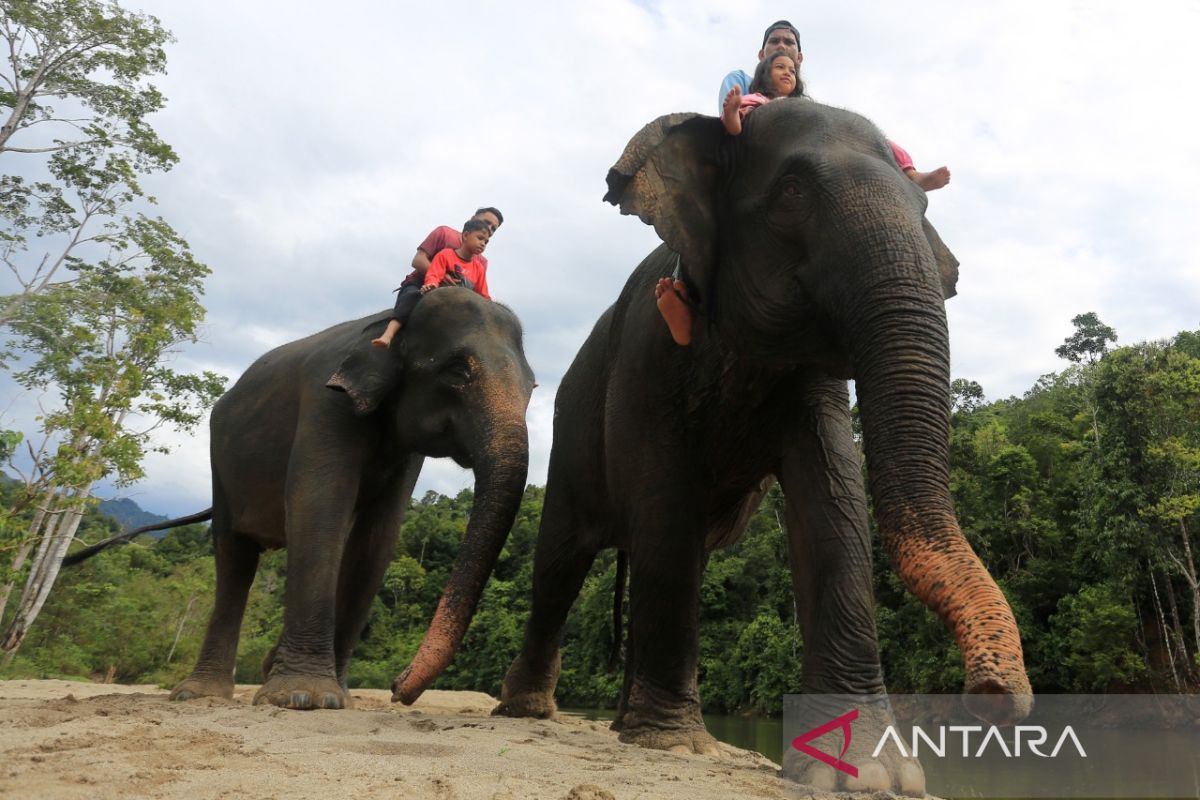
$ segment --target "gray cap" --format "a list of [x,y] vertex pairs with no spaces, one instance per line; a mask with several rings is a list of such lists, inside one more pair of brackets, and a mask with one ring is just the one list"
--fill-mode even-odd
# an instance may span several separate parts
[[764,33],[762,45],[764,48],[771,32],[777,29],[786,29],[793,33],[797,42],[797,49],[800,50],[800,37],[797,29],[788,20],[779,20],[769,26]]

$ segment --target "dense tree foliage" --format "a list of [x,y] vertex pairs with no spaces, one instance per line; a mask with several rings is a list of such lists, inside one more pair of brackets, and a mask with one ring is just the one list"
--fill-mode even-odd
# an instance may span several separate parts
[[[1173,341],[1106,350],[1115,335],[1092,315],[1080,315],[1063,372],[1043,376],[1023,397],[987,402],[977,382],[955,381],[951,436],[952,488],[964,532],[1007,594],[1021,625],[1030,677],[1039,693],[1197,689],[1200,593],[1195,561],[1200,509],[1200,331],[1180,333]],[[46,623],[4,675],[93,676],[171,683],[186,674],[195,656],[212,601],[211,546],[202,528],[189,528],[101,555],[67,575],[43,613]],[[737,545],[710,554],[701,589],[700,682],[705,710],[779,713],[782,694],[799,686],[803,644],[797,630],[782,526],[783,498],[774,488]],[[452,498],[431,493],[414,502],[351,670],[351,685],[386,687],[417,649],[465,530],[472,496],[466,491]],[[516,654],[528,610],[532,560],[544,492],[530,486],[462,650],[436,686],[497,692],[505,670]],[[963,675],[959,652],[940,622],[904,590],[880,551],[876,552],[875,589],[885,674],[893,692],[958,692]],[[598,557],[566,626],[558,699],[564,707],[612,706],[619,690],[620,670],[611,670],[616,556],[608,551]],[[259,681],[259,664],[280,630],[286,553],[270,553],[260,568],[243,629],[237,680]],[[84,538],[107,536],[112,523],[89,515]]]
[[0,508],[0,617],[13,596],[17,607],[0,633],[0,647],[6,660],[21,646],[56,581],[61,562],[92,500],[93,485],[107,477],[119,486],[140,478],[142,457],[157,446],[150,434],[163,423],[185,431],[195,426],[223,388],[224,380],[212,373],[186,374],[169,367],[170,355],[183,344],[196,342],[204,310],[199,301],[209,269],[193,257],[188,244],[162,219],[145,213],[155,201],[141,187],[143,177],[170,169],[178,159],[146,120],[166,102],[149,80],[166,69],[163,45],[172,38],[154,17],[127,11],[109,0],[8,0],[0,5],[0,253],[0,327],[7,336],[0,362],[43,411],[20,431],[0,431],[0,455],[6,462],[22,437],[27,446],[12,469],[21,475],[25,489]]

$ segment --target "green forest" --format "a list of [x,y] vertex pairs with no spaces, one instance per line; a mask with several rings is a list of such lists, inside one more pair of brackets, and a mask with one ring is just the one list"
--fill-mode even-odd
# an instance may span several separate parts
[[[1200,331],[1182,332],[1170,340],[1114,348],[1116,334],[1090,313],[1075,318],[1076,333],[1057,350],[1067,368],[1041,377],[1023,396],[988,402],[979,384],[962,378],[952,383],[951,486],[963,531],[1009,598],[1020,624],[1029,674],[1036,692],[1196,691],[1200,683],[1200,588],[1193,545],[1200,522]],[[0,677],[63,677],[172,685],[190,672],[213,600],[214,570],[207,528],[192,526],[111,550],[63,573],[16,658],[0,669]],[[702,586],[700,687],[706,711],[778,714],[783,694],[799,686],[803,644],[796,627],[783,530],[782,496],[776,487],[759,509],[741,542],[710,555]],[[386,688],[418,648],[463,535],[472,498],[467,490],[452,498],[432,493],[414,500],[350,673],[350,686]],[[435,688],[480,690],[497,696],[504,672],[517,651],[528,608],[533,555],[544,489],[529,485],[504,551],[458,656]],[[959,651],[939,621],[903,589],[877,544],[874,587],[885,677],[893,692],[958,692],[963,678]],[[616,553],[601,553],[568,620],[557,700],[564,707],[614,706],[621,676],[610,668]],[[244,623],[236,680],[259,682],[261,660],[280,630],[287,552],[270,552],[261,562]],[[117,522],[90,511],[77,537],[93,543],[118,531]]]

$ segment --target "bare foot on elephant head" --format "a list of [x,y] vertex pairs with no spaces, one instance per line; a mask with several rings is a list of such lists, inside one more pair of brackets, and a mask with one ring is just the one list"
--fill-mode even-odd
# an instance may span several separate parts
[[950,181],[951,176],[948,167],[943,166],[929,172],[922,172],[914,170],[909,170],[906,174],[926,192],[931,191],[945,187]]
[[390,345],[392,340],[402,327],[401,323],[395,319],[390,319],[383,334],[371,341],[372,346],[383,349],[387,349]]
[[724,100],[722,106],[722,123],[729,134],[735,136],[740,135],[742,128],[742,121],[739,109],[741,98],[741,86],[734,85]]
[[673,340],[682,347],[691,343],[694,314],[687,302],[687,290],[682,280],[673,280],[669,278],[661,278],[655,286],[656,305],[667,324]]

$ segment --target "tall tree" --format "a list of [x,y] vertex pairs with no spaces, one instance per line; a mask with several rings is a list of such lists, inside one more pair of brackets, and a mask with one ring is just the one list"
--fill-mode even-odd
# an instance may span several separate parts
[[2,356],[19,385],[41,396],[56,396],[60,402],[40,415],[40,438],[28,436],[24,487],[0,514],[0,620],[16,583],[25,578],[20,602],[0,635],[0,647],[10,659],[44,604],[97,481],[110,477],[119,485],[141,478],[141,458],[155,446],[149,435],[163,423],[185,430],[194,426],[222,389],[223,381],[211,373],[190,376],[167,367],[163,359],[182,344],[195,341],[204,310],[198,300],[208,268],[194,259],[186,243],[164,220],[143,213],[152,200],[138,183],[143,175],[169,169],[178,159],[147,123],[147,116],[161,108],[165,99],[146,79],[166,68],[163,44],[172,38],[156,19],[98,0],[5,0],[0,7],[0,109],[0,182],[0,258],[8,269],[12,289],[0,298],[0,325],[9,330],[11,347]]
[[1114,329],[1104,324],[1094,311],[1075,316],[1072,321],[1076,331],[1055,350],[1056,355],[1070,361],[1077,366],[1068,372],[1068,378],[1082,387],[1090,418],[1094,440],[1098,447],[1100,439],[1099,420],[1095,399],[1094,371],[1090,368],[1100,361],[1108,351],[1109,344],[1116,342],[1118,338]]
[[166,59],[162,46],[172,38],[154,17],[127,12],[114,3],[95,0],[5,0],[0,10],[0,100],[0,161],[6,174],[0,175],[0,211],[6,224],[0,232],[0,256],[20,289],[0,302],[0,325],[10,322],[30,295],[44,290],[89,251],[104,246],[113,220],[127,204],[144,197],[137,176],[168,169],[178,160],[171,148],[160,140],[145,118],[162,107],[165,99],[146,78],[164,71]]
[[1094,363],[1104,355],[1110,343],[1116,342],[1118,338],[1114,329],[1104,324],[1095,312],[1088,312],[1076,316],[1071,320],[1076,330],[1063,344],[1055,350],[1056,355],[1074,363]]
[[[90,497],[93,483],[110,476],[121,486],[142,477],[141,459],[154,445],[150,434],[164,423],[186,431],[195,426],[223,388],[223,379],[211,373],[195,375],[178,372],[163,364],[164,356],[183,343],[196,341],[196,327],[204,311],[197,298],[209,269],[192,258],[185,244],[158,221],[140,217],[124,220],[125,230],[113,240],[114,256],[95,265],[78,265],[74,282],[57,284],[29,298],[19,316],[10,323],[15,345],[33,361],[13,375],[22,387],[40,392],[55,387],[62,404],[42,416],[43,441],[26,476],[24,502],[34,510],[20,535],[12,572],[30,567],[20,605],[0,639],[0,649],[13,653],[45,602]],[[6,602],[9,589],[0,590],[0,603]],[[21,514],[9,513],[10,529]]]

